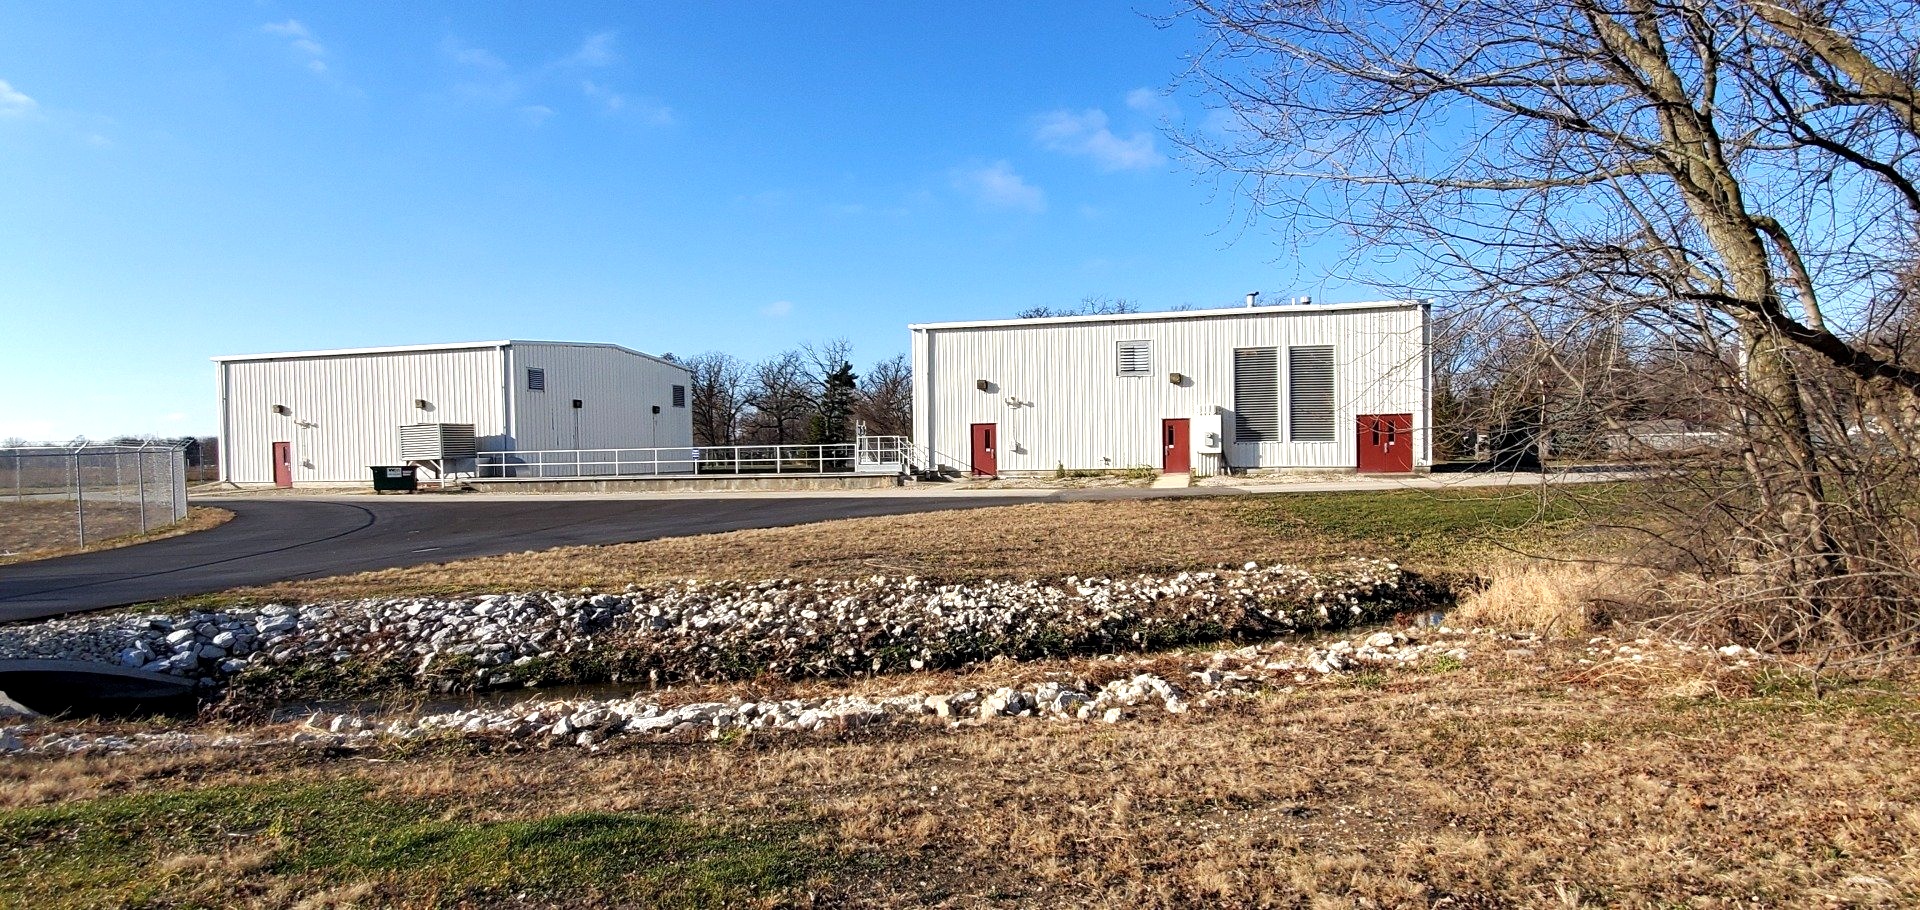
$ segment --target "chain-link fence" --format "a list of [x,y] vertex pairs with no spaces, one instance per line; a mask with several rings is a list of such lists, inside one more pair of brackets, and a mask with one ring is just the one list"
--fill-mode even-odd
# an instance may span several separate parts
[[186,490],[187,472],[183,447],[171,443],[132,445],[93,444],[61,446],[27,446],[0,448],[0,555],[77,546],[125,535],[146,532],[186,518],[188,507]]

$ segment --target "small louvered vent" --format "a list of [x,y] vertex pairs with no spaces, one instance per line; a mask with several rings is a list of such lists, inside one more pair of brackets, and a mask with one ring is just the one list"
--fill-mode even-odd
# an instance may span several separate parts
[[1276,349],[1240,349],[1234,351],[1234,401],[1236,440],[1244,442],[1275,441],[1279,439],[1279,412],[1278,358]]
[[1118,342],[1117,374],[1121,376],[1146,376],[1152,373],[1151,356],[1151,341],[1140,340]]
[[673,385],[671,392],[671,402],[673,407],[682,408],[686,407],[686,387],[683,385]]
[[543,368],[527,368],[526,373],[528,391],[545,391],[545,373]]
[[1288,395],[1290,440],[1300,442],[1330,442],[1335,440],[1335,390],[1334,351],[1331,346],[1291,347],[1288,352]]

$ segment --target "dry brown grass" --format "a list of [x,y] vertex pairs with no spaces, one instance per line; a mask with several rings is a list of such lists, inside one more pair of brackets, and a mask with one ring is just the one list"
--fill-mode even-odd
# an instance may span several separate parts
[[[595,755],[569,750],[512,754],[431,754],[385,762],[268,760],[257,775],[221,759],[197,774],[205,784],[258,780],[368,782],[384,797],[449,801],[484,819],[583,811],[668,812],[697,819],[800,818],[853,867],[849,876],[821,886],[828,906],[1040,907],[1303,907],[1902,906],[1920,896],[1920,730],[1910,687],[1884,706],[1841,707],[1741,688],[1730,698],[1677,698],[1642,688],[1576,683],[1578,645],[1548,645],[1526,655],[1486,651],[1455,672],[1395,671],[1366,686],[1335,680],[1178,717],[1154,714],[1117,726],[1003,720],[986,726],[835,737],[751,737],[727,743],[622,746]],[[134,790],[180,787],[145,758],[87,761],[66,776]],[[132,781],[115,764],[147,768]],[[205,860],[179,859],[183,877]]]
[[1608,624],[1609,617],[1617,616],[1626,608],[1645,603],[1659,581],[1649,570],[1607,564],[1534,560],[1504,560],[1487,566],[1484,586],[1460,598],[1459,604],[1448,613],[1449,622],[1456,625],[1530,631],[1553,636],[1576,636]]
[[1342,544],[1301,528],[1281,529],[1258,526],[1239,517],[1243,504],[1227,499],[1161,499],[1153,500],[1033,504],[833,521],[796,527],[744,531],[605,546],[573,547],[241,589],[231,595],[274,600],[504,590],[595,588],[614,591],[626,584],[671,579],[849,578],[876,574],[913,575],[942,579],[1021,578],[1129,572],[1162,572],[1248,561],[1298,561],[1370,549]]
[[198,506],[190,507],[186,518],[176,523],[155,527],[143,534],[139,530],[139,509],[122,503],[89,504],[86,508],[87,525],[90,542],[84,547],[72,545],[77,530],[72,502],[15,502],[0,500],[0,565],[45,559],[85,552],[112,549],[202,531],[224,523],[234,517],[231,512],[219,508]]

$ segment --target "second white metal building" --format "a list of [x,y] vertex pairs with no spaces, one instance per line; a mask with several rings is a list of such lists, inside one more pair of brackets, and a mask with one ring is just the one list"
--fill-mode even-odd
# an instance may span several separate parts
[[685,366],[613,344],[524,341],[478,342],[217,357],[222,480],[243,484],[368,483],[372,466],[400,464],[400,427],[421,424],[471,424],[480,452],[685,447],[693,443]]
[[1421,300],[924,324],[912,326],[914,442],[934,466],[984,475],[1146,467],[1168,473],[1216,473],[1232,469],[1319,469],[1394,472],[1431,467],[1429,360],[1430,306]]

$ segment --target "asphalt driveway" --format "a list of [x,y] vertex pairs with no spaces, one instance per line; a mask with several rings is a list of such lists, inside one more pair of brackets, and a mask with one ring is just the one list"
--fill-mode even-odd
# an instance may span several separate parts
[[998,505],[1033,500],[1032,496],[837,496],[567,499],[529,496],[449,499],[354,497],[303,499],[269,497],[195,501],[233,511],[232,521],[210,530],[135,546],[0,567],[0,622],[16,621],[225,590],[233,587],[572,545],[591,545],[807,523],[832,519]]

